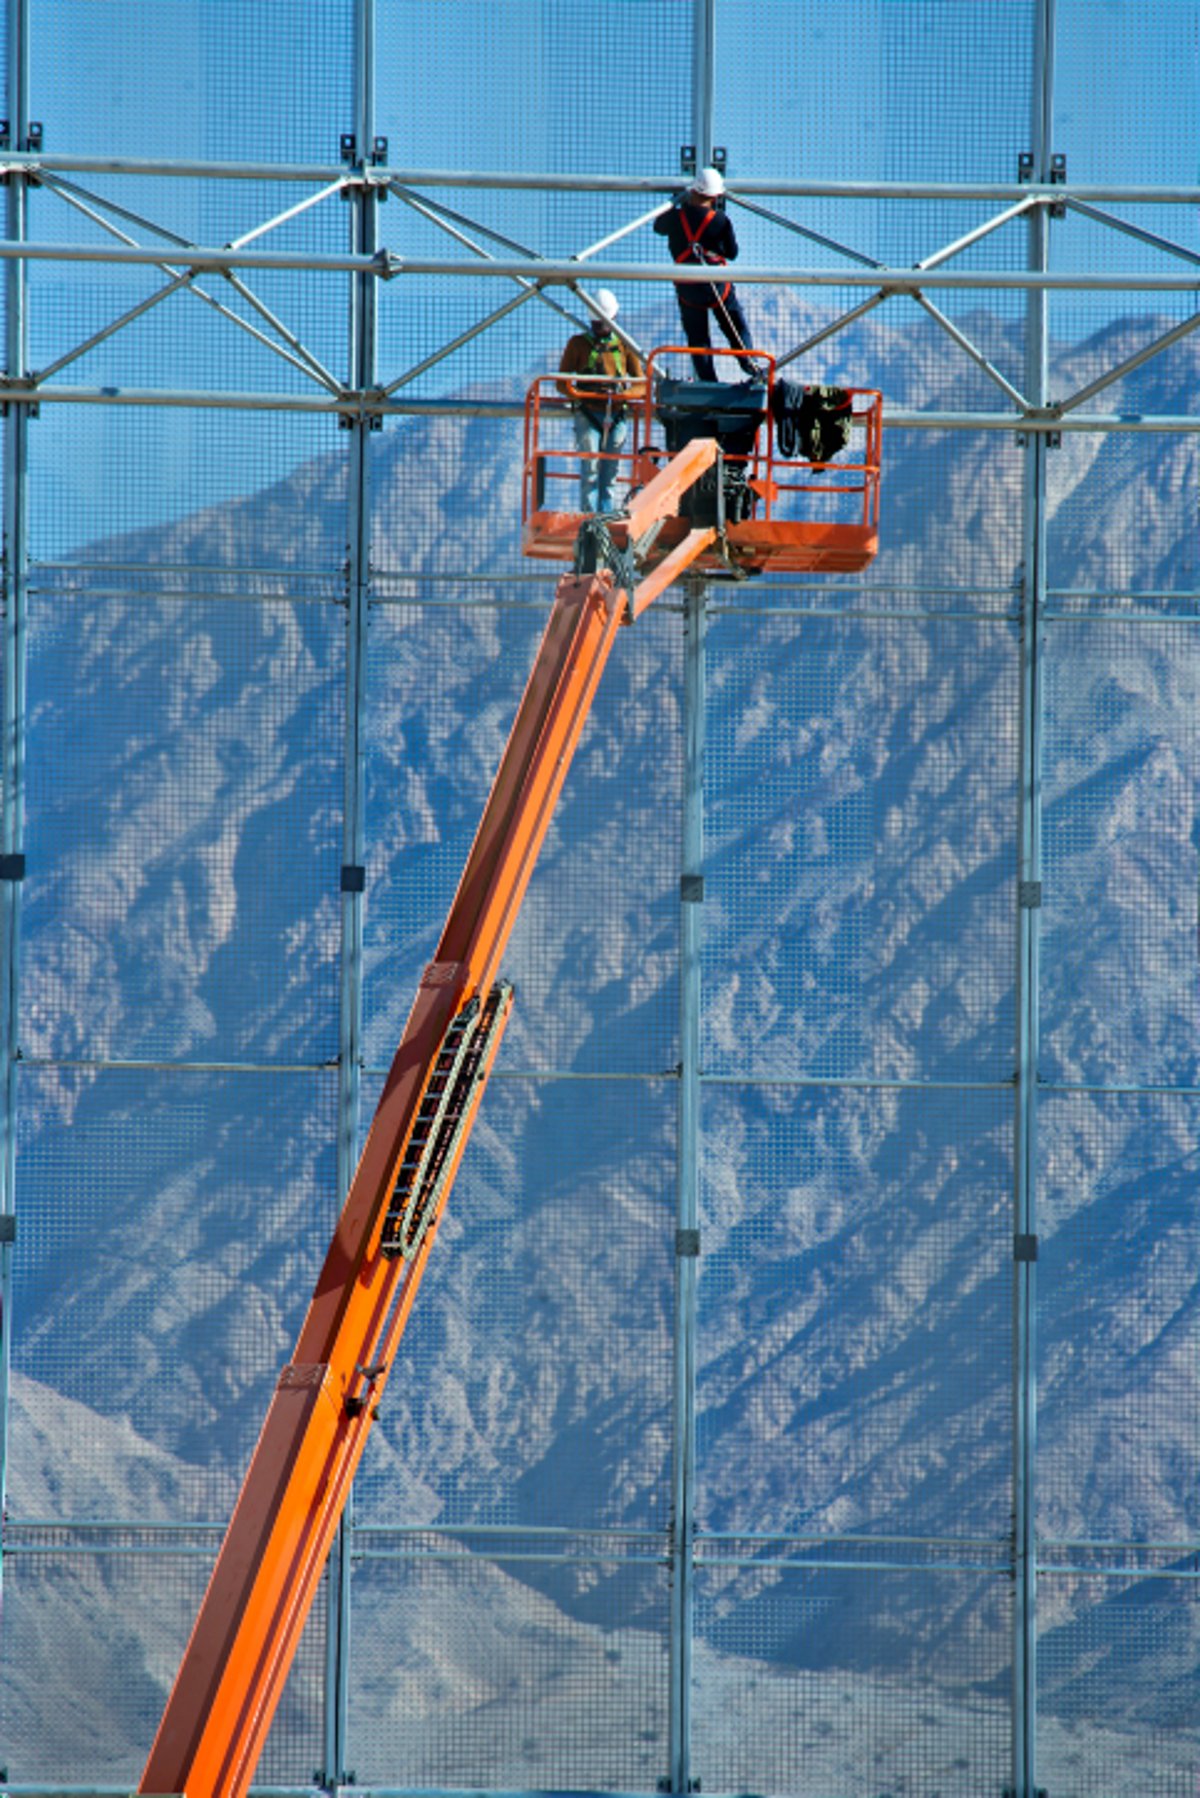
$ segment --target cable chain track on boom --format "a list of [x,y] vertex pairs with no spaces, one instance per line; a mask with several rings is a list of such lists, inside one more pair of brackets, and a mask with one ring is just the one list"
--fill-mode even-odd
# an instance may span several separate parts
[[453,1165],[454,1151],[469,1118],[471,1097],[490,1043],[512,991],[510,983],[499,982],[482,1003],[477,995],[453,1018],[439,1050],[402,1161],[383,1226],[380,1247],[385,1257],[414,1259],[435,1215],[448,1170]]

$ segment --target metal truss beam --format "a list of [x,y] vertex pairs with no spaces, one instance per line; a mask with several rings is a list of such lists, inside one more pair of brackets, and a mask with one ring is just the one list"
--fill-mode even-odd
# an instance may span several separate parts
[[[8,169],[30,174],[82,172],[167,178],[272,182],[328,183],[343,179],[379,186],[397,182],[420,187],[439,186],[486,191],[603,192],[670,195],[679,188],[679,172],[642,177],[537,171],[456,170],[377,166],[348,175],[345,166],[337,163],[302,164],[229,162],[72,155],[0,150],[0,178]],[[969,183],[891,181],[828,181],[740,178],[728,181],[730,195],[754,194],[774,197],[1014,202],[1030,196],[1058,204],[1069,199],[1098,203],[1200,205],[1199,185],[1175,186],[1001,182]]]
[[[265,219],[219,250],[189,243],[175,233],[53,173],[41,173],[41,183],[120,242],[114,246],[9,244],[0,247],[0,256],[150,264],[166,276],[168,283],[23,380],[37,387],[176,292],[188,290],[335,398],[344,417],[378,416],[382,402],[447,359],[533,297],[575,322],[546,288],[565,285],[589,311],[595,304],[577,280],[584,259],[594,279],[705,283],[704,269],[599,264],[593,259],[655,217],[661,206],[644,213],[571,256],[569,262],[553,261],[494,228],[413,191],[387,172],[361,167],[339,173],[315,192]],[[234,271],[238,268],[340,269],[359,281],[376,277],[473,275],[514,281],[520,292],[389,380],[368,390],[343,388],[317,358]],[[929,286],[965,291],[1018,290],[1044,298],[1050,289],[1192,291],[1192,276],[1173,271],[1118,273],[1049,273],[1048,257],[1022,271],[945,271],[946,262],[1018,219],[1054,216],[1064,205],[1060,184],[1048,184],[1054,197],[1026,185],[1011,204],[905,269],[890,268],[870,255],[733,193],[734,203],[846,259],[851,268],[800,270],[783,267],[739,269],[739,280],[747,285],[874,286],[876,292],[776,359],[784,368],[889,299],[907,293],[962,352],[998,386],[1024,420],[1046,408],[1034,407],[969,336],[927,296]],[[345,256],[301,251],[285,256],[250,249],[267,234],[331,198],[348,194],[364,206],[388,191],[475,256],[474,263],[405,259],[372,242],[352,244]],[[1199,315],[1181,324],[1047,412],[1058,417],[1190,334]],[[1098,209],[1076,196],[1071,202],[1077,213],[1196,268],[1200,257],[1186,247]],[[264,332],[197,284],[203,272],[220,273],[268,328]],[[167,262],[159,250],[138,243],[112,221],[118,216],[165,239],[180,253]],[[505,261],[477,240],[486,237],[521,261]],[[696,2],[707,19],[706,0]]]

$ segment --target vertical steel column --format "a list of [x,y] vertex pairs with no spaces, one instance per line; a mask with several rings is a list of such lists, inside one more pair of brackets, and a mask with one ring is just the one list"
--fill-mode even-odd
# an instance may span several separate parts
[[[1014,1455],[1013,1786],[1019,1798],[1033,1798],[1037,1790],[1037,1749],[1036,1354],[1037,1162],[1041,871],[1043,622],[1046,588],[1046,437],[1033,431],[1026,438],[1023,495],[1024,576],[1021,606],[1021,677],[1019,849],[1013,1307]],[[1037,0],[1031,125],[1033,180],[1045,184],[1050,178],[1055,22],[1053,0]],[[1045,289],[1030,293],[1027,305],[1026,390],[1035,406],[1048,401],[1048,301]],[[1048,268],[1048,211],[1042,206],[1030,214],[1029,267],[1036,272]]]
[[675,1283],[674,1402],[670,1648],[670,1790],[681,1795],[696,1789],[691,1770],[691,1703],[694,1588],[696,1279],[699,1249],[700,1009],[701,904],[703,899],[705,692],[706,589],[703,580],[691,579],[685,585],[684,621],[683,714],[684,745],[681,832],[679,1074]]
[[[4,415],[3,521],[5,585],[3,623],[3,759],[0,798],[0,846],[6,861],[5,877],[0,880],[0,956],[0,1014],[3,1020],[3,1093],[0,1099],[0,1519],[4,1514],[7,1486],[9,1394],[11,1356],[13,1257],[15,1234],[15,1160],[19,1008],[19,957],[24,808],[27,565],[28,561],[26,508],[28,405],[9,402]],[[20,149],[28,142],[28,0],[8,0],[6,23],[8,70],[6,97],[11,141]],[[5,265],[5,363],[8,374],[19,377],[27,372],[26,287],[25,264],[13,259]],[[15,171],[10,174],[6,195],[7,233],[11,242],[27,237],[27,182]],[[3,1536],[0,1528],[0,1602],[3,1594]]]
[[[705,582],[692,578],[685,583],[683,699],[684,756],[681,834],[680,982],[680,1040],[674,1312],[673,1469],[671,1525],[671,1581],[669,1665],[669,1789],[678,1795],[691,1793],[691,1707],[694,1586],[695,1356],[698,1247],[700,975],[700,901],[703,890],[703,762],[705,727],[704,650],[707,618]],[[713,141],[716,0],[692,0],[692,134],[698,168],[711,162]]]
[[715,70],[715,0],[693,0],[692,111],[692,134],[696,148],[697,168],[710,164],[712,159],[713,135]]
[[[340,992],[337,1182],[339,1207],[344,1203],[358,1160],[361,1099],[363,988],[364,827],[364,720],[371,539],[370,419],[362,413],[352,421],[347,488],[347,617],[345,681],[341,985]],[[352,1491],[345,1507],[328,1565],[325,1704],[325,1782],[331,1786],[351,1782],[354,1770],[347,1766],[350,1653],[350,1587],[354,1522]],[[375,0],[354,0],[354,113],[355,159],[360,170],[368,164],[374,135]],[[369,274],[351,275],[347,385],[363,394],[375,381],[375,278]],[[364,185],[354,191],[349,204],[352,252],[372,256],[376,247],[376,192]]]
[[[691,1711],[694,1586],[695,1360],[699,1201],[700,902],[703,890],[703,761],[705,730],[704,650],[707,618],[705,582],[692,578],[685,583],[683,699],[684,753],[681,838],[680,974],[680,1059],[678,1117],[674,1340],[673,1455],[669,1684],[669,1786],[672,1793],[687,1794],[695,1788],[691,1770]],[[698,168],[711,162],[713,141],[716,0],[692,0],[692,134]]]

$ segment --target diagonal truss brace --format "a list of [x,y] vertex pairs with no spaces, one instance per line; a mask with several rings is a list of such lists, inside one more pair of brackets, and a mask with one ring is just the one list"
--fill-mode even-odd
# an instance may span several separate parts
[[[506,248],[533,259],[538,259],[538,252],[440,203],[419,195],[394,180],[389,189],[415,211],[484,260],[496,260],[489,251],[457,227],[466,226]],[[384,398],[391,395],[509,314],[525,299],[536,297],[578,329],[578,322],[570,312],[535,282],[514,276],[523,291],[519,298],[496,310],[380,390]],[[622,238],[658,214],[663,208],[657,207],[602,240],[575,254],[574,260],[582,261]],[[595,311],[594,301],[580,288],[574,285],[573,290],[591,311]],[[621,327],[616,330],[640,355],[644,353],[641,346]]]
[[[231,267],[220,271],[229,284],[288,347],[284,347],[195,283],[201,271],[194,268],[175,268],[166,260],[155,264],[168,278],[167,284],[29,377],[38,384],[108,339],[179,290],[187,290],[256,341],[333,394],[343,393],[343,386],[289,328],[266,305]],[[38,183],[128,247],[142,247],[135,238],[120,229],[113,221],[117,216],[163,238],[183,252],[197,247],[181,236],[59,176],[42,174]],[[231,251],[239,249],[353,184],[342,178],[284,210],[226,246]]]

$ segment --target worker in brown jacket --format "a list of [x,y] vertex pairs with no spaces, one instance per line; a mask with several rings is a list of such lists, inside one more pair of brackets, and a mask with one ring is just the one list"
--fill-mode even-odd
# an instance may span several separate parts
[[612,292],[601,288],[594,297],[596,311],[589,329],[575,334],[567,341],[559,367],[559,389],[572,403],[576,442],[580,455],[579,509],[584,513],[611,511],[613,488],[619,468],[619,453],[628,432],[629,402],[645,393],[644,367],[638,353],[612,327],[619,305]]

